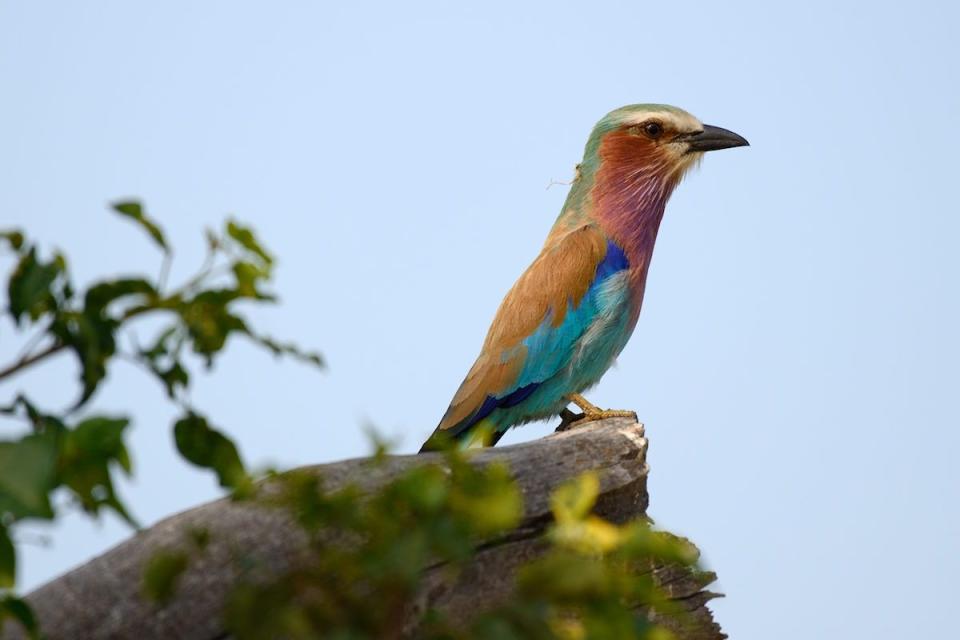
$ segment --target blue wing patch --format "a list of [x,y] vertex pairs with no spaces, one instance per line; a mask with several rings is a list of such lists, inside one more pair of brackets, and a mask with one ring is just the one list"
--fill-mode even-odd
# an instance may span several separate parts
[[602,294],[603,284],[612,276],[629,267],[629,262],[623,250],[612,241],[608,240],[607,251],[602,261],[597,264],[594,278],[588,290],[575,308],[571,300],[562,323],[558,326],[553,326],[551,312],[534,333],[523,341],[527,349],[527,356],[524,367],[517,381],[518,389],[535,382],[542,382],[556,373],[564,364],[570,356],[572,347],[607,305],[619,302],[608,300]]
[[[594,277],[588,290],[576,306],[570,300],[562,322],[559,326],[553,326],[553,310],[548,311],[547,316],[538,328],[522,342],[526,350],[525,362],[514,388],[503,396],[497,397],[488,395],[478,409],[468,418],[448,433],[455,438],[464,437],[476,425],[487,418],[498,409],[509,409],[527,400],[546,381],[568,363],[577,342],[597,318],[608,312],[612,305],[618,305],[624,302],[622,295],[611,296],[604,284],[612,276],[629,268],[629,261],[623,250],[612,241],[608,240],[606,253],[602,261],[597,264]],[[498,439],[502,432],[493,433],[494,440]]]

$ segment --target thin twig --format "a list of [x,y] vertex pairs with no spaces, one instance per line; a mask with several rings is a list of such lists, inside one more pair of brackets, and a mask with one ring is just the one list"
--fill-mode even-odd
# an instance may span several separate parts
[[166,250],[163,255],[161,267],[157,283],[157,289],[158,293],[162,294],[167,285],[172,259],[172,251]]
[[56,342],[46,349],[29,356],[24,357],[5,368],[0,370],[0,381],[46,358],[55,354],[65,348],[67,345],[62,343]]
[[23,359],[39,345],[41,341],[48,333],[50,327],[48,326],[35,334],[23,347],[18,355],[18,359]]
[[189,291],[197,285],[210,274],[214,266],[218,249],[213,248],[209,249],[202,265],[197,273],[181,287],[180,291]]

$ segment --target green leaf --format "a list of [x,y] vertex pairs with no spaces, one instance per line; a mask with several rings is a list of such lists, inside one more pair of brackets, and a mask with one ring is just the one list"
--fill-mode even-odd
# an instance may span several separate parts
[[150,360],[156,360],[170,354],[171,350],[170,340],[178,335],[178,325],[171,325],[159,334],[152,347],[140,350],[140,355]]
[[179,361],[175,361],[168,367],[163,369],[155,368],[155,373],[164,385],[168,396],[172,399],[176,397],[176,392],[178,388],[186,389],[189,384],[189,374]]
[[149,348],[141,349],[138,354],[162,384],[169,398],[173,399],[177,398],[177,391],[189,387],[190,374],[179,359],[180,352],[184,339],[183,333],[178,325],[172,325],[163,331]]
[[573,604],[612,595],[616,587],[604,561],[599,558],[568,552],[554,551],[522,567],[518,575],[518,588],[521,593],[527,595],[536,594],[562,602]]
[[389,489],[387,502],[394,502],[401,503],[410,507],[418,514],[428,515],[439,511],[447,502],[450,489],[447,473],[439,467],[434,465],[429,465],[411,470],[398,478]]
[[141,278],[127,278],[97,283],[89,288],[85,294],[84,305],[86,313],[90,315],[103,312],[109,304],[119,299],[129,296],[144,296],[148,298],[154,298],[159,295],[153,285]]
[[251,262],[243,261],[237,261],[231,265],[237,284],[236,289],[240,296],[257,299],[272,299],[272,296],[260,293],[258,286],[260,282],[269,279],[269,271]]
[[8,513],[14,518],[34,517],[49,519],[54,515],[49,502],[49,494],[55,486],[55,475],[58,450],[55,434],[31,434],[17,441],[8,441],[0,442],[0,514]]
[[111,465],[115,463],[129,475],[133,468],[123,438],[129,419],[94,416],[81,422],[73,429],[66,432],[64,436],[61,456],[58,469],[61,482],[71,489],[86,512],[95,514],[105,507],[112,509],[134,527],[139,526],[116,495]]
[[16,579],[16,552],[7,527],[0,523],[0,589],[13,589]]
[[18,230],[12,230],[8,231],[0,231],[0,240],[6,241],[10,246],[10,247],[16,251],[20,251],[24,244],[25,239],[23,233]]
[[232,441],[218,431],[210,427],[206,419],[198,414],[190,412],[174,424],[174,434],[176,446],[185,459],[198,466],[214,470],[222,487],[237,489],[245,487],[249,480],[238,452]]
[[179,551],[161,551],[150,557],[144,572],[144,593],[148,599],[158,603],[166,603],[173,597],[179,579],[188,566],[189,558],[187,554]]
[[130,422],[128,418],[113,418],[101,416],[95,416],[82,421],[73,430],[68,437],[69,445],[82,452],[86,456],[98,458],[107,461],[122,457],[121,466],[129,472],[129,462],[126,458],[126,450],[123,439],[125,429],[129,426]]
[[467,477],[456,473],[451,498],[451,507],[454,511],[467,519],[476,533],[483,536],[507,530],[515,526],[522,515],[522,497],[506,466],[501,464],[491,464],[475,475],[470,466]]
[[655,557],[669,563],[683,565],[694,565],[699,557],[699,550],[686,539],[661,531],[653,531],[647,522],[633,522],[624,529],[623,550],[623,556],[636,558]]
[[250,228],[241,225],[233,220],[229,220],[227,224],[227,234],[243,247],[260,258],[267,267],[273,264],[273,259],[256,238],[253,232]]
[[6,595],[0,599],[0,631],[2,631],[5,619],[12,619],[18,621],[31,640],[39,640],[41,636],[33,611],[25,601],[12,595]]
[[123,201],[112,204],[112,207],[116,212],[137,222],[164,251],[170,251],[163,233],[159,226],[146,216],[141,203],[137,201]]
[[82,406],[93,394],[106,375],[106,364],[116,351],[115,335],[120,323],[114,319],[106,317],[94,309],[91,313],[80,312],[61,313],[51,328],[52,332],[69,348],[73,351],[79,361],[81,382],[83,387],[81,396],[74,408]]
[[582,553],[593,554],[607,553],[618,547],[623,539],[623,532],[614,524],[595,516],[590,516],[581,520],[563,521],[552,530],[550,537],[558,546],[576,550]]
[[567,482],[556,489],[551,497],[551,507],[557,522],[562,523],[580,520],[586,517],[592,508],[599,493],[599,478],[595,472],[587,472]]
[[177,310],[183,321],[195,352],[206,357],[208,366],[212,361],[212,357],[223,349],[230,334],[236,332],[247,333],[247,325],[243,319],[228,308],[229,303],[237,299],[238,295],[234,290],[215,289],[201,292],[192,299],[183,302]]
[[58,307],[54,285],[55,281],[65,270],[65,260],[59,255],[49,262],[44,263],[37,259],[35,247],[22,256],[8,283],[9,311],[18,325],[23,315],[28,315],[33,321]]

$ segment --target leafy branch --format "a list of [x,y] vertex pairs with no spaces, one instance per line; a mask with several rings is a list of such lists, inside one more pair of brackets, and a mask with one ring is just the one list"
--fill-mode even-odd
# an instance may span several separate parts
[[[126,201],[113,204],[113,211],[138,225],[163,253],[159,277],[134,276],[100,280],[79,291],[73,284],[66,257],[58,252],[45,259],[43,250],[20,230],[0,231],[0,251],[14,255],[15,265],[8,279],[4,313],[21,333],[36,332],[17,359],[0,367],[0,385],[66,351],[78,364],[80,393],[73,405],[59,411],[45,411],[23,393],[10,396],[0,412],[29,426],[29,432],[18,439],[0,441],[0,622],[10,615],[30,629],[29,611],[13,593],[16,571],[15,525],[23,520],[53,520],[57,515],[50,497],[57,491],[65,491],[74,503],[93,516],[108,508],[135,527],[135,519],[113,489],[117,471],[130,475],[132,467],[125,441],[129,418],[98,415],[74,419],[100,388],[114,359],[135,363],[157,382],[182,413],[173,426],[175,444],[187,462],[214,470],[221,485],[236,492],[250,487],[251,481],[235,445],[192,406],[187,396],[191,378],[188,355],[197,356],[210,368],[234,334],[244,336],[276,355],[289,356],[322,368],[320,355],[257,333],[237,308],[244,303],[274,303],[277,297],[265,288],[273,276],[274,259],[249,228],[229,219],[221,232],[207,231],[207,254],[200,269],[180,285],[166,290],[173,252],[160,226],[147,215],[139,202]],[[133,323],[148,318],[160,328],[146,347],[123,348]]]

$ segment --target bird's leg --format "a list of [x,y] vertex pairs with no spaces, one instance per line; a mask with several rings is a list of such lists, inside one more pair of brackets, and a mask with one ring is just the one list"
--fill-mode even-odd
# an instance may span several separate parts
[[622,417],[637,419],[636,412],[624,410],[607,410],[601,409],[588,401],[581,395],[576,392],[567,396],[568,400],[582,409],[583,413],[576,413],[565,407],[560,413],[561,422],[555,431],[562,432],[590,422],[607,418]]
[[636,419],[636,413],[628,410],[617,410],[601,409],[591,403],[578,393],[568,395],[568,399],[583,410],[583,416],[577,421],[589,422],[608,418],[619,417],[623,417]]

